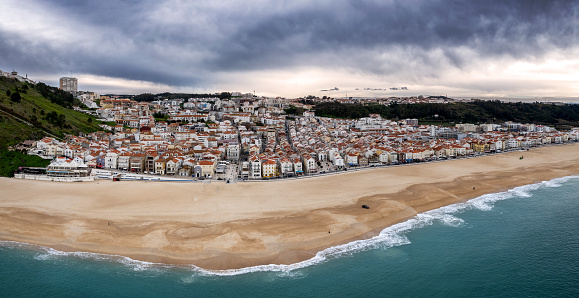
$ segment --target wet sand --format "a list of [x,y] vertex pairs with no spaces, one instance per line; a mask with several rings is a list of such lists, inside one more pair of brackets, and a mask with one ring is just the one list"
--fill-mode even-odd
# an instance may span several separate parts
[[[0,239],[39,244],[66,251],[84,251],[127,256],[139,260],[175,264],[193,264],[206,269],[231,269],[266,264],[290,264],[311,258],[319,251],[329,247],[377,235],[383,228],[412,217],[419,213],[479,196],[483,194],[503,191],[514,187],[579,173],[579,144],[569,144],[468,159],[381,168],[313,178],[270,182],[220,183],[202,183],[110,181],[63,183],[0,178]],[[361,208],[362,203],[368,205],[370,209]]]

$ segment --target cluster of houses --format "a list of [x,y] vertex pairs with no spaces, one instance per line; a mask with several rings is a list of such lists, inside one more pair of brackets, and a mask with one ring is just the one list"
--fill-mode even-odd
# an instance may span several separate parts
[[[77,96],[106,124],[100,124],[104,131],[77,136],[68,136],[63,141],[48,137],[35,142],[26,142],[30,153],[54,160],[45,173],[53,177],[85,177],[95,168],[150,174],[210,178],[225,171],[225,165],[231,163],[238,164],[239,177],[246,179],[264,179],[312,174],[355,167],[425,161],[504,151],[579,140],[579,130],[560,132],[546,126],[508,122],[500,124],[457,124],[454,128],[419,124],[417,119],[392,121],[376,115],[354,120],[317,117],[309,105],[298,99],[258,97],[251,93],[234,92],[229,100],[216,97],[180,99],[161,99],[151,102],[139,102],[119,96],[101,96],[93,92],[78,92]],[[404,103],[443,103],[463,101],[440,96],[425,98],[421,96],[359,99],[312,98],[314,102],[328,101],[388,104],[393,102]],[[283,110],[291,105],[306,109],[301,116],[288,117]],[[28,82],[34,82],[13,72],[0,71],[0,75]],[[165,115],[166,121],[160,121],[158,115]]]
[[[47,137],[36,142],[29,152],[53,159],[59,164],[73,164],[70,169],[98,168],[150,174],[208,178],[223,172],[225,163],[239,164],[239,177],[246,179],[263,179],[313,174],[352,167],[415,162],[503,151],[579,140],[579,130],[560,132],[546,126],[514,123],[492,124],[459,124],[452,128],[419,124],[416,119],[392,121],[376,115],[354,120],[315,117],[313,111],[306,111],[303,116],[289,118],[279,111],[287,103],[280,99],[273,100],[242,97],[236,101],[213,98],[182,100],[167,100],[150,103],[135,102],[128,99],[102,99],[97,113],[107,120],[116,122],[109,130],[78,136],[69,136],[63,141]],[[154,112],[169,115],[169,121],[155,121]]]

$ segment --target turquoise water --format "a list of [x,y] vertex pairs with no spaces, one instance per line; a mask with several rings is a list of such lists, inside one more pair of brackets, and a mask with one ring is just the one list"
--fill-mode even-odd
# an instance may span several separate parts
[[415,297],[579,297],[579,176],[562,178],[517,188],[507,192],[485,195],[465,203],[446,207],[422,214],[409,221],[384,230],[381,235],[369,240],[355,242],[321,252],[314,259],[290,266],[265,266],[237,271],[208,272],[192,267],[180,268],[133,261],[127,258],[83,253],[64,253],[42,247],[11,242],[0,242],[0,297],[32,296],[117,297],[122,296],[161,297],[222,296],[302,296],[325,297],[333,296]]

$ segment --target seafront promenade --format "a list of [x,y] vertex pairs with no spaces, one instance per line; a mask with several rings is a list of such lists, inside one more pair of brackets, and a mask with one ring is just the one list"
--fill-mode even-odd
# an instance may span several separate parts
[[337,170],[331,170],[329,166],[327,171],[322,171],[310,174],[295,176],[270,178],[250,179],[240,179],[235,175],[237,168],[237,164],[228,165],[225,174],[205,179],[205,178],[188,177],[172,175],[144,174],[111,169],[93,169],[90,176],[86,177],[52,177],[44,175],[21,174],[16,173],[13,178],[22,179],[59,182],[88,182],[103,179],[113,180],[114,177],[121,181],[138,181],[161,182],[188,182],[219,183],[256,182],[271,182],[287,180],[305,179],[323,176],[335,175],[366,170],[370,170],[387,167],[396,167],[416,164],[433,163],[461,159],[468,159],[507,153],[512,152],[521,152],[522,157],[528,150],[551,146],[560,146],[575,143],[578,141],[569,141],[564,143],[556,143],[528,148],[507,150],[503,152],[479,153],[447,159],[433,159],[417,162],[400,163],[390,164],[376,164],[364,166],[355,166],[347,167]]

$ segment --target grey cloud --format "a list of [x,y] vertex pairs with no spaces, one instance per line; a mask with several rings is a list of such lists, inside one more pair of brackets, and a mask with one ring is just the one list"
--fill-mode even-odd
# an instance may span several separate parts
[[3,65],[7,65],[20,70],[34,71],[40,74],[48,74],[65,75],[70,72],[91,74],[112,77],[153,82],[170,85],[195,85],[200,80],[194,75],[184,76],[170,67],[164,67],[153,61],[148,61],[146,57],[136,53],[131,57],[115,55],[114,50],[107,51],[103,54],[95,54],[74,48],[63,50],[54,48],[47,44],[37,44],[21,38],[0,32],[0,40],[11,40],[0,44],[0,52],[4,61]]
[[514,94],[540,94],[541,91],[557,88],[559,84],[540,80],[534,80],[530,85],[528,80],[520,80],[515,78],[509,79],[502,78],[498,79],[490,79],[482,81],[460,82],[455,82],[454,86],[458,88],[463,88],[472,92],[483,93]]
[[[273,65],[281,67],[298,62],[291,58],[309,52],[324,52],[343,48],[364,49],[373,48],[387,52],[394,46],[431,50],[439,48],[446,51],[448,59],[456,66],[463,66],[464,60],[451,49],[462,46],[472,48],[482,57],[504,55],[516,58],[540,55],[551,48],[564,48],[574,45],[577,7],[577,1],[399,1],[392,2],[352,1],[347,5],[334,9],[327,7],[265,17],[250,27],[240,27],[238,32],[227,41],[237,44],[225,50],[213,62],[212,66],[227,68],[266,67]],[[308,38],[299,43],[291,43],[292,38],[302,35]]]
[[428,0],[422,1],[376,1],[366,0],[307,2],[292,1],[287,3],[276,1],[255,3],[235,2],[223,4],[194,3],[183,1],[93,1],[53,0],[46,7],[54,6],[62,18],[69,18],[86,25],[97,33],[89,45],[72,43],[63,48],[42,40],[28,40],[26,36],[13,36],[9,33],[0,31],[0,57],[13,67],[30,68],[47,72],[74,72],[147,81],[175,86],[199,86],[206,83],[213,71],[273,70],[296,67],[347,68],[357,72],[388,74],[412,66],[411,76],[435,76],[442,67],[468,68],[472,61],[497,57],[510,57],[514,59],[536,59],[553,49],[565,49],[576,45],[576,17],[579,10],[577,1],[552,0],[548,1],[517,0],[507,1]]

